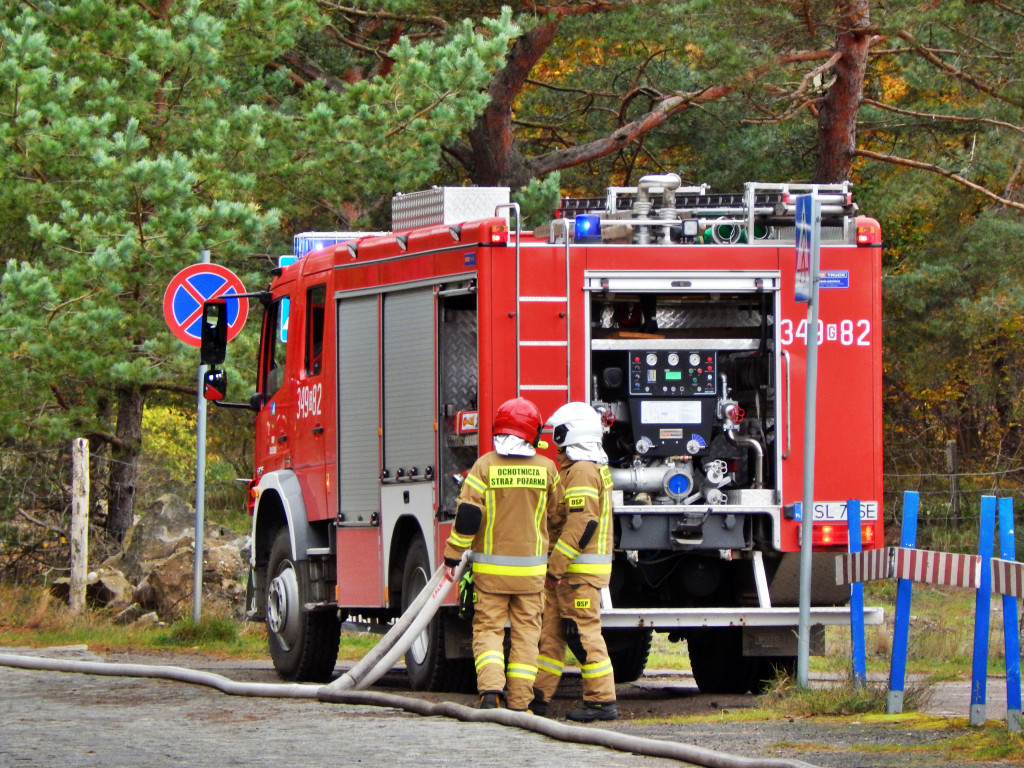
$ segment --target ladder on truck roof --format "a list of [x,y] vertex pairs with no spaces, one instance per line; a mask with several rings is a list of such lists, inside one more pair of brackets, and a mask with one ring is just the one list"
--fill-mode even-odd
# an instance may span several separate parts
[[[565,238],[564,252],[560,249],[543,249],[544,258],[556,258],[555,254],[562,253],[559,266],[563,268],[565,284],[560,295],[546,289],[552,288],[553,270],[534,268],[524,274],[523,253],[520,247],[521,236],[519,214],[516,206],[515,268],[516,272],[516,387],[517,395],[533,399],[532,395],[548,393],[561,395],[558,406],[567,401],[570,397],[572,369],[571,362],[569,280],[569,238]],[[555,364],[533,365],[524,370],[524,350],[531,361],[545,359]],[[564,360],[564,375],[559,375],[560,364],[554,363],[555,359]],[[559,320],[564,327],[564,334],[553,330],[559,325],[551,320]],[[531,255],[541,253],[532,249]]]

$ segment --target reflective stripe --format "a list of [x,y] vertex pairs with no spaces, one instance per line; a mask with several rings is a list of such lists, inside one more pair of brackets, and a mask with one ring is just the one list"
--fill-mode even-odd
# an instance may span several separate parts
[[599,498],[599,491],[588,486],[576,486],[567,488],[564,493],[564,497],[567,498],[571,496],[584,496],[595,499]]
[[538,502],[534,511],[534,526],[535,548],[535,554],[540,555],[545,555],[546,521],[547,491],[542,491],[539,495]]
[[607,466],[601,466],[601,476],[604,483],[604,489],[601,495],[601,507],[597,537],[597,553],[609,553],[608,547],[610,539],[610,528],[612,521],[611,474]]
[[504,656],[503,652],[490,650],[482,653],[475,658],[475,666],[477,673],[483,667],[489,664],[497,664],[504,667]]
[[496,519],[495,497],[493,491],[488,490],[484,493],[485,505],[485,525],[484,544],[483,551],[487,553],[493,552],[494,546],[494,527]]
[[575,558],[574,563],[579,564],[593,564],[606,563],[610,564],[612,561],[612,556],[609,554],[581,554]]
[[497,565],[473,562],[473,573],[523,577],[544,576],[547,568],[546,564],[525,566],[505,565]]
[[512,678],[523,679],[532,681],[535,680],[538,670],[536,666],[529,665],[521,663],[513,663],[509,662],[506,674],[508,678]]
[[588,564],[587,563],[579,564],[574,562],[567,567],[566,573],[591,574],[598,575],[611,573],[612,567],[612,562]]
[[605,660],[582,665],[581,668],[581,674],[584,679],[591,679],[605,676],[613,672],[610,658]]
[[597,575],[610,573],[612,568],[612,556],[609,554],[582,554],[569,564],[566,571],[568,573],[578,573],[593,574]]
[[479,554],[477,553],[472,556],[474,564],[479,563],[502,566],[517,566],[522,567],[526,566],[545,565],[548,559],[543,556],[507,556],[488,554]]
[[481,493],[485,492],[487,488],[486,484],[475,476],[471,474],[467,474],[464,482],[474,489]]
[[554,549],[559,552],[565,555],[569,560],[573,560],[580,556],[580,552],[563,541],[560,538],[556,543]]
[[552,674],[560,676],[562,674],[564,666],[564,662],[553,658],[542,655],[539,654],[537,664],[539,669]]
[[449,542],[455,546],[455,547],[464,549],[470,547],[473,542],[473,537],[467,537],[458,534],[453,530],[449,538]]

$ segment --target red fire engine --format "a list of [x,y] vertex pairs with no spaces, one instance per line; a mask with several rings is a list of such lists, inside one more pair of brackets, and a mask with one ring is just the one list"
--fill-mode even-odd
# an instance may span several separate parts
[[[882,546],[881,233],[877,220],[859,216],[847,185],[747,184],[742,194],[716,194],[667,174],[642,178],[637,186],[612,188],[604,198],[565,199],[556,220],[526,232],[505,188],[443,188],[395,197],[390,234],[316,233],[296,236],[294,263],[275,269],[265,304],[256,393],[246,406],[257,412],[249,616],[266,621],[274,667],[286,679],[326,679],[335,667],[342,621],[383,625],[402,613],[437,567],[453,521],[460,477],[491,444],[491,416],[502,401],[520,395],[535,401],[546,416],[569,400],[589,401],[603,416],[614,483],[615,560],[601,615],[618,682],[641,676],[655,631],[686,642],[696,682],[706,693],[754,691],[780,667],[795,666],[801,524],[813,518],[812,653],[820,652],[823,625],[848,622],[847,594],[834,585],[833,554],[846,548],[846,500],[860,499],[864,547]],[[454,596],[405,656],[414,689],[458,689],[473,686],[469,623],[459,617]],[[821,211],[819,328],[808,330],[806,304],[795,301],[794,194],[817,193]],[[807,337],[819,344],[815,500],[811,515],[801,514]],[[221,370],[209,371],[212,399],[225,389]]]

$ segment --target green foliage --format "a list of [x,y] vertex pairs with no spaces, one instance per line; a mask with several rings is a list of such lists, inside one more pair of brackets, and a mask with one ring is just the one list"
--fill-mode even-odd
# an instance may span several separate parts
[[515,202],[519,203],[523,229],[527,229],[545,224],[551,219],[559,204],[560,198],[560,174],[556,172],[543,179],[534,179],[526,186],[520,189],[514,196]]
[[[133,463],[142,438],[142,406],[153,393],[165,393],[160,407],[190,413],[196,354],[170,334],[162,316],[162,295],[171,278],[209,248],[214,261],[236,270],[247,284],[259,285],[270,254],[281,251],[295,221],[315,222],[329,228],[348,228],[369,208],[404,185],[421,186],[437,168],[441,146],[465,130],[486,103],[483,90],[516,31],[508,10],[474,28],[468,21],[454,25],[442,39],[416,44],[406,38],[392,51],[392,71],[333,91],[318,83],[300,89],[274,66],[277,59],[325,24],[313,0],[231,2],[190,0],[167,7],[166,16],[133,2],[88,0],[74,3],[8,4],[0,14],[0,217],[5,235],[0,242],[0,354],[12,364],[0,369],[0,387],[16,396],[0,413],[0,439],[14,444],[65,445],[75,436],[90,435],[97,451],[107,442]],[[181,477],[185,442],[149,422],[155,455],[170,462],[166,472]],[[214,479],[241,473],[246,462],[231,454],[220,462],[213,453]]]

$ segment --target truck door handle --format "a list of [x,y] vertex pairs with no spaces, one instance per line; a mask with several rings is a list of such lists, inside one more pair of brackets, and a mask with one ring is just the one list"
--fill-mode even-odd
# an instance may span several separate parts
[[277,438],[277,442],[279,443],[283,443],[287,441],[287,435],[282,435]]
[[315,435],[319,435],[323,433],[325,429],[321,426],[317,426],[312,429],[312,433]]
[[786,460],[790,454],[791,446],[791,392],[790,381],[791,363],[790,356],[787,350],[783,349],[781,352],[781,357],[785,364],[785,382],[784,405],[786,421],[785,426],[785,448],[781,458]]

